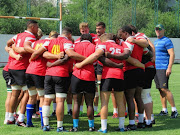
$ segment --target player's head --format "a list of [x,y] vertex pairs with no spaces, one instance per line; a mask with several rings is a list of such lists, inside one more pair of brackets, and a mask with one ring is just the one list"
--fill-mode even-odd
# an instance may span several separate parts
[[38,26],[39,28],[38,23],[38,22],[34,20],[29,20],[27,23],[27,30],[34,34],[35,35],[36,35],[38,31]]
[[96,25],[96,32],[98,36],[100,36],[105,33],[106,26],[104,22],[98,22]]
[[100,38],[101,42],[106,42],[108,40],[114,40],[114,37],[112,33],[105,33],[101,35]]
[[49,38],[57,38],[59,34],[59,33],[55,31],[51,31],[49,34]]
[[114,33],[113,38],[113,39],[116,43],[117,44],[119,45],[121,41],[120,42],[120,38],[116,35]]
[[89,34],[82,34],[80,38],[80,41],[87,40],[91,42],[92,44],[92,36]]
[[39,27],[38,29],[38,33],[37,31],[36,39],[39,40],[43,35],[43,33],[41,29]]
[[70,41],[72,38],[72,31],[70,27],[65,27],[62,31],[62,35],[66,36]]
[[158,24],[157,26],[156,24],[155,31],[155,32],[158,38],[162,38],[164,36],[165,30],[164,26],[162,24]]
[[83,22],[79,24],[80,33],[83,34],[88,34],[89,32],[89,28],[88,23],[84,22]]
[[132,29],[127,25],[125,26],[124,26],[118,30],[118,34],[117,32],[118,37],[122,38],[124,41],[130,36],[132,36]]
[[132,29],[132,34],[134,37],[135,33],[136,35],[138,31],[136,27],[130,24],[131,25],[127,25]]

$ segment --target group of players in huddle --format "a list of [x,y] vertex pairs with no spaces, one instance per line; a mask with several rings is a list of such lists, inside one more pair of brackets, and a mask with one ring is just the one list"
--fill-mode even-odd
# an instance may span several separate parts
[[[9,39],[5,48],[9,55],[8,63],[3,70],[3,75],[6,81],[7,87],[7,96],[6,105],[5,124],[14,124],[25,127],[33,127],[32,118],[37,97],[40,99],[39,110],[41,118],[41,126],[44,131],[48,131],[51,129],[49,124],[50,108],[51,103],[55,98],[56,102],[57,132],[68,131],[63,127],[64,109],[64,101],[72,96],[74,104],[72,113],[73,123],[73,128],[69,130],[73,132],[78,131],[78,127],[80,107],[84,99],[87,107],[87,114],[89,126],[89,131],[96,131],[94,124],[94,112],[97,113],[99,92],[98,89],[100,90],[100,94],[101,108],[100,112],[101,122],[101,127],[97,132],[107,133],[107,129],[108,106],[109,98],[112,93],[114,99],[113,106],[117,106],[117,112],[119,120],[119,125],[116,131],[136,130],[138,128],[152,127],[152,124],[155,123],[152,111],[152,99],[150,95],[151,84],[155,74],[155,67],[154,63],[155,59],[155,51],[154,46],[145,34],[137,32],[137,29],[131,25],[126,25],[119,29],[116,35],[109,33],[105,33],[105,24],[99,21],[96,25],[96,33],[98,34],[89,33],[88,23],[80,23],[79,27],[82,35],[74,42],[72,38],[72,30],[67,27],[63,29],[61,35],[54,31],[50,33],[48,38],[40,40],[42,36],[42,32],[38,27],[38,23],[33,20],[27,21],[27,30]],[[124,126],[125,118],[126,102],[127,104],[129,119],[129,125],[126,127]],[[137,127],[135,124],[135,104],[137,104],[137,110],[139,114]],[[19,115],[14,115],[18,106],[19,104]],[[25,112],[27,113],[27,123],[24,122]]]

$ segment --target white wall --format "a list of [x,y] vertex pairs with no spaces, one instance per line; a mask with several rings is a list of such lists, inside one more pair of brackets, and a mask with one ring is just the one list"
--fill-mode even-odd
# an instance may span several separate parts
[[[5,66],[7,62],[8,58],[8,54],[4,49],[8,40],[14,36],[15,35],[9,34],[0,34],[0,67]],[[180,38],[171,38],[172,41],[174,45],[175,55],[175,63],[180,63]],[[154,44],[154,41],[157,39],[155,38],[150,38],[150,39]],[[78,37],[79,36],[74,36],[72,37],[76,40]],[[43,39],[46,37],[48,36],[44,36]]]

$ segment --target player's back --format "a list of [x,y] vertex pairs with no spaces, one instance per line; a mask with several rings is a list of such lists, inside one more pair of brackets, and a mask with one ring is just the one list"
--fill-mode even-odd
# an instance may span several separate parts
[[[80,69],[74,68],[73,75],[74,75],[80,79],[82,80],[91,81],[95,81],[95,77],[94,68],[93,64],[89,64],[87,65],[86,65]],[[91,43],[91,42],[87,40],[84,40],[80,42],[74,45],[76,46],[74,48],[75,52],[76,52],[82,55],[87,57],[93,53],[95,52],[95,45]],[[75,61],[75,63],[79,62],[80,61]]]
[[[26,69],[28,67],[29,63],[29,59],[31,55],[30,53],[26,53],[22,55],[22,59],[21,60],[17,60],[14,58],[12,58],[12,60],[9,66],[9,69],[20,70]],[[25,32],[17,34],[18,35],[14,37],[16,38],[13,38],[16,47],[24,47],[24,43],[28,41],[30,42],[34,42],[36,39],[36,37],[31,33],[27,31],[25,31]],[[18,54],[17,52],[16,54]]]
[[[102,79],[110,78],[123,79],[124,79],[124,77],[123,70],[118,68],[108,67],[103,65]],[[103,43],[100,44],[106,45],[106,51],[110,52],[112,54],[119,54],[124,52],[124,48],[121,46],[117,44],[112,40],[109,40]],[[111,58],[109,59],[116,63],[122,63],[122,60],[120,60]]]

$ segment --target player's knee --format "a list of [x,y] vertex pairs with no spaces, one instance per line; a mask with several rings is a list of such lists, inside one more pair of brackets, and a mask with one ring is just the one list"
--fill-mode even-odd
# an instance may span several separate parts
[[33,96],[37,94],[37,91],[35,90],[28,90],[30,96]]
[[56,97],[61,98],[66,98],[67,96],[67,94],[65,93],[56,93]]
[[14,90],[21,90],[22,88],[22,86],[18,85],[11,85],[11,89]]
[[40,97],[45,95],[45,91],[43,90],[37,89],[38,96],[40,96]]
[[49,95],[45,95],[44,97],[50,99],[54,99],[55,98],[55,94],[47,94]]
[[141,92],[141,97],[144,104],[147,104],[152,102],[152,99],[150,93],[150,89],[143,89],[142,94]]
[[28,90],[28,89],[27,85],[23,86],[22,87],[23,92],[24,91]]

